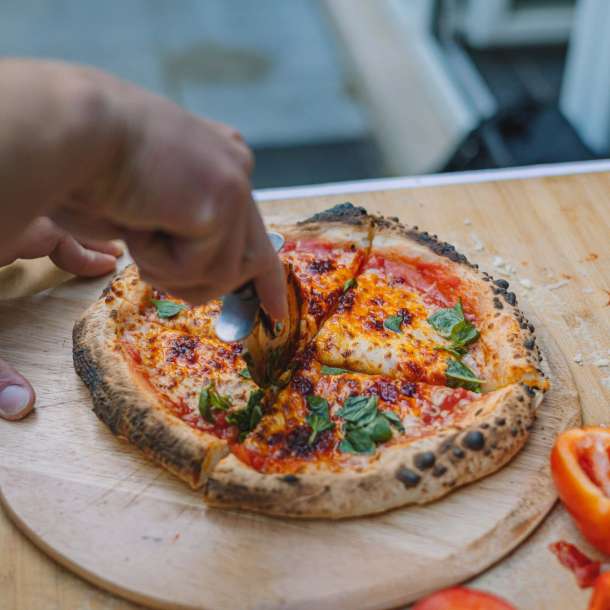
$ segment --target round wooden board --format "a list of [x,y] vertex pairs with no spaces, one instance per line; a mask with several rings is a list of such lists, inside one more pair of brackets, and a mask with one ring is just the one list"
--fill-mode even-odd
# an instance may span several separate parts
[[0,303],[0,356],[11,355],[12,362],[33,381],[39,393],[36,413],[19,423],[0,422],[0,483],[4,507],[26,535],[57,560],[85,578],[131,600],[159,608],[232,609],[388,608],[403,605],[430,591],[470,578],[504,556],[531,532],[552,507],[556,498],[548,470],[548,454],[556,434],[580,421],[580,406],[571,375],[558,347],[539,324],[538,337],[547,358],[553,385],[540,408],[538,421],[524,450],[502,471],[427,506],[405,508],[379,516],[335,522],[276,519],[248,513],[207,508],[197,494],[112,435],[90,410],[90,396],[73,371],[71,351],[71,324],[98,294],[104,282],[71,281],[36,297]]

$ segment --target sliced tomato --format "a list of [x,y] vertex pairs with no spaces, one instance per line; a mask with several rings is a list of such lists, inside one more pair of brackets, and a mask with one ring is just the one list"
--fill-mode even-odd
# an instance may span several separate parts
[[610,610],[610,572],[607,572],[600,575],[596,581],[595,586],[588,610]]
[[551,468],[554,481],[561,499],[585,537],[597,548],[605,553],[610,554],[610,429],[599,427],[590,427],[566,431],[557,438],[551,454]]
[[582,588],[592,587],[600,574],[601,566],[601,562],[593,560],[580,551],[575,545],[564,541],[559,541],[549,545],[549,549],[556,555],[562,565],[572,571],[577,581],[578,585]]
[[440,591],[420,601],[414,606],[412,610],[515,610],[514,607],[501,599],[491,594],[463,587],[456,587]]

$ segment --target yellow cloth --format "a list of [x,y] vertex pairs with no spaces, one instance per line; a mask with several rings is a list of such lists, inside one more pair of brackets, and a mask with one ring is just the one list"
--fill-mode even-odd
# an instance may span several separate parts
[[31,295],[64,282],[72,276],[56,267],[47,257],[33,260],[19,260],[7,266],[0,268],[0,299],[11,299]]

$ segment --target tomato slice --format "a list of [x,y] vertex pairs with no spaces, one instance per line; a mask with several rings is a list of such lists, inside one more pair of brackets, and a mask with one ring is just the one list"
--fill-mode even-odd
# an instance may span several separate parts
[[[463,587],[456,587],[437,592],[417,603],[412,610],[515,610],[514,607],[501,599],[491,594]],[[597,608],[594,610],[601,610],[601,608]]]
[[607,572],[600,575],[596,581],[595,586],[588,610],[610,610],[610,572]]
[[572,571],[577,581],[578,585],[582,588],[592,587],[600,574],[601,568],[601,562],[593,560],[580,551],[576,546],[565,541],[561,540],[549,545],[549,549],[556,555],[562,565]]
[[597,548],[605,553],[610,554],[610,429],[599,427],[589,427],[570,430],[558,436],[551,454],[551,470],[560,498],[573,517],[582,534]]

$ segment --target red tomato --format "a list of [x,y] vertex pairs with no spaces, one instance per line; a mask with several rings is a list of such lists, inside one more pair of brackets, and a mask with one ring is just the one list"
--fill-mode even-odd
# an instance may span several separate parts
[[557,438],[551,454],[551,472],[560,497],[584,536],[597,548],[605,553],[610,554],[610,429],[598,427],[568,430]]
[[600,575],[596,580],[592,598],[591,598],[588,610],[610,610],[610,572],[607,572]]
[[[516,610],[512,605],[491,594],[462,587],[458,587],[440,591],[420,601],[414,606],[412,610]],[[601,607],[594,609],[601,610]]]

